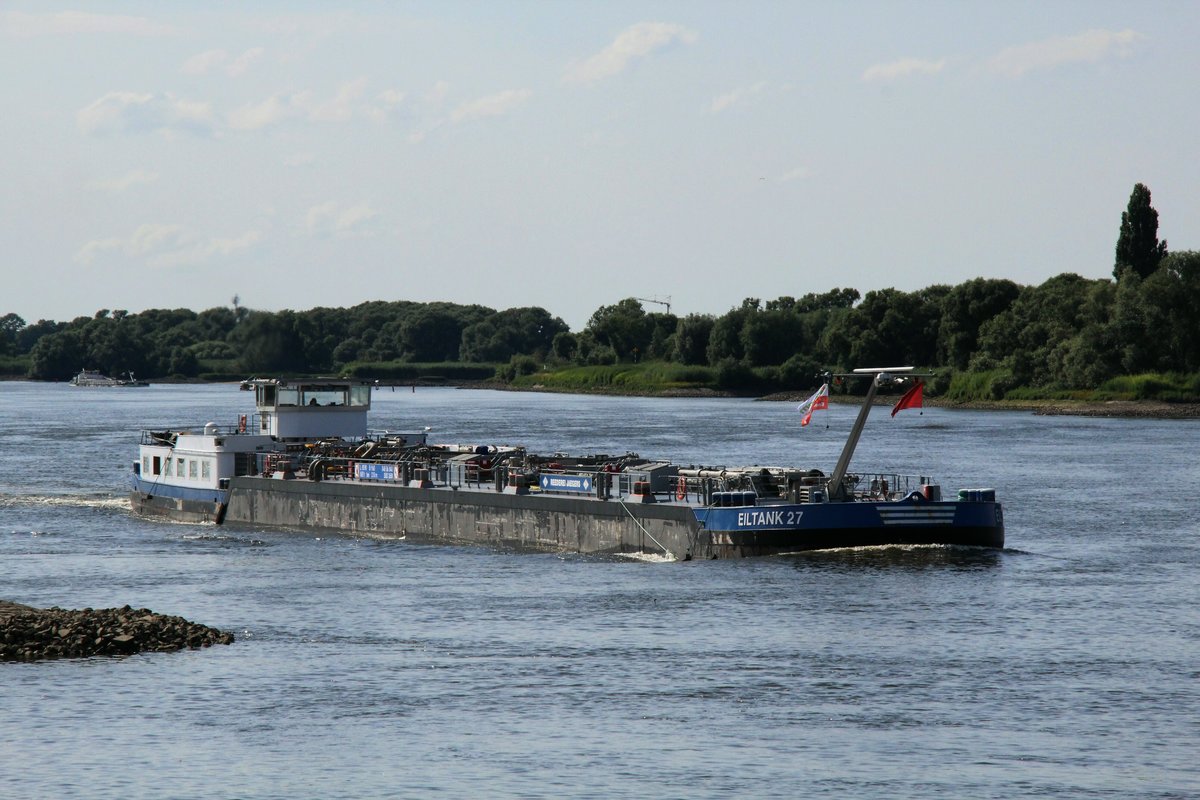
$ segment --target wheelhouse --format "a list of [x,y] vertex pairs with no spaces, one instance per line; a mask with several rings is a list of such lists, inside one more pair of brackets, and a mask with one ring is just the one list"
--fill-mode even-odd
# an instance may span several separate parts
[[345,379],[308,379],[292,381],[284,379],[255,379],[242,382],[241,389],[255,392],[257,424],[253,433],[272,436],[282,440],[311,439],[330,437],[358,439],[367,435],[367,417],[371,401],[371,383]]

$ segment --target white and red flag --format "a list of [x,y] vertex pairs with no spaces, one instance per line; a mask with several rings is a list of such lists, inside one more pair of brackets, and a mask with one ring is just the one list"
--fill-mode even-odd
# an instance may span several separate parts
[[798,406],[798,411],[803,414],[801,422],[801,427],[806,426],[810,423],[813,411],[820,409],[828,410],[828,384],[823,384],[817,392]]

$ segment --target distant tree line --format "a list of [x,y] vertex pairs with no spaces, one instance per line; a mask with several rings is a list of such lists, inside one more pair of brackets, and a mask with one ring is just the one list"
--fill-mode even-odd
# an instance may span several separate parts
[[45,322],[28,325],[14,313],[0,319],[0,356],[29,355],[29,378],[61,381],[88,367],[116,376],[131,372],[145,378],[194,377],[218,364],[244,373],[329,373],[354,363],[507,362],[519,354],[545,361],[555,335],[569,330],[565,323],[542,308],[516,308],[500,311],[473,304],[397,302],[367,302],[351,308],[318,308],[306,311],[259,312],[235,305],[196,312],[185,309],[155,309],[136,314],[105,309],[67,323]]
[[1060,274],[1037,286],[1021,286],[1009,280],[977,278],[955,286],[935,285],[911,293],[887,288],[861,294],[850,288],[766,300],[747,298],[723,315],[648,313],[634,297],[597,309],[581,332],[572,332],[562,320],[539,306],[501,310],[453,303],[369,302],[352,307],[272,312],[233,308],[150,310],[137,314],[105,310],[65,323],[42,321],[29,325],[14,313],[0,318],[0,356],[28,356],[29,378],[63,380],[85,367],[113,374],[132,372],[145,378],[195,377],[220,362],[244,373],[326,373],[364,364],[460,362],[470,364],[499,364],[501,378],[531,372],[545,365],[610,364],[648,360],[714,367],[722,384],[748,386],[764,380],[775,388],[803,388],[823,369],[902,364],[994,373],[997,396],[1014,387],[1094,388],[1112,377],[1147,372],[1200,373],[1200,251],[1169,252],[1157,235],[1158,218],[1146,187],[1138,183],[1122,216],[1111,280]]

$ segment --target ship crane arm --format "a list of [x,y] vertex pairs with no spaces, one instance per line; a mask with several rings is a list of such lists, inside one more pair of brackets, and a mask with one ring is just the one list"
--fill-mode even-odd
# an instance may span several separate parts
[[[830,500],[845,500],[843,481],[879,388],[912,377],[930,377],[924,374],[920,375],[913,373],[914,367],[910,366],[854,369],[852,373],[839,375],[835,377],[871,377],[871,383],[855,421],[828,484],[828,495]],[[827,373],[827,382],[833,375]]]

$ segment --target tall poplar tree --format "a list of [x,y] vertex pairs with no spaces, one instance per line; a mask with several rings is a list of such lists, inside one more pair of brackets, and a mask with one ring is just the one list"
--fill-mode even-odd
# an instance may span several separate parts
[[1166,240],[1160,242],[1157,237],[1158,223],[1158,214],[1151,204],[1151,192],[1145,185],[1139,183],[1134,186],[1126,211],[1122,213],[1120,232],[1116,247],[1116,255],[1113,275],[1119,279],[1122,268],[1129,267],[1141,277],[1145,278],[1155,271],[1167,252]]

